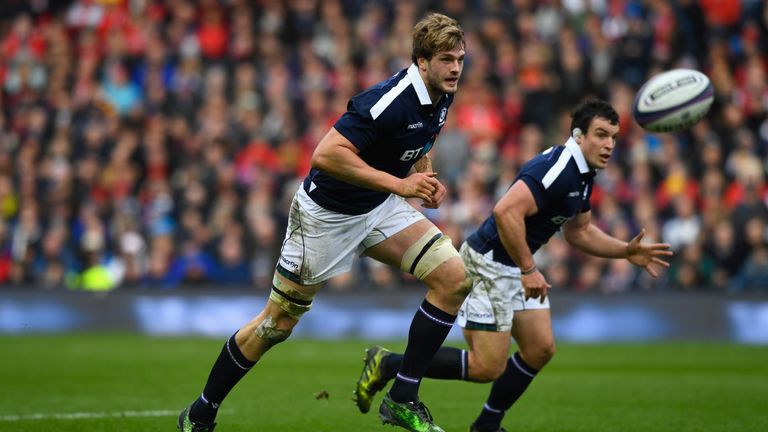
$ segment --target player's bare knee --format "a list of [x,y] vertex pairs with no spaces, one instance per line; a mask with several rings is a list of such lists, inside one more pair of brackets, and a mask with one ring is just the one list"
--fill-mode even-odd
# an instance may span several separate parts
[[544,367],[555,355],[556,349],[554,342],[545,342],[521,351],[521,355],[523,359],[529,366],[538,370]]
[[472,286],[472,281],[468,276],[463,263],[460,258],[443,263],[443,268],[432,274],[429,279],[425,280],[430,289],[442,299],[445,303],[459,307],[467,296]]
[[544,347],[543,349],[542,356],[542,360],[543,358],[545,364],[549,362],[554,356],[556,352],[556,346],[554,342],[552,342]]
[[458,291],[457,292],[459,296],[463,299],[467,297],[472,289],[473,285],[473,281],[469,274],[464,267],[463,262],[460,267],[463,269],[463,274],[461,279],[459,283]]
[[443,272],[444,278],[445,293],[456,298],[459,303],[463,302],[464,298],[469,294],[472,286],[472,282],[467,273],[463,263],[460,259],[447,262],[445,271]]
[[498,362],[494,362],[478,363],[473,366],[475,367],[470,369],[470,376],[473,382],[485,383],[492,382],[499,378],[503,373],[506,367],[506,363],[503,360]]

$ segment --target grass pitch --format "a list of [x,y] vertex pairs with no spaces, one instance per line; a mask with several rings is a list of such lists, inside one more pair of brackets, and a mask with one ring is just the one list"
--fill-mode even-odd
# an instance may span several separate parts
[[[642,431],[768,431],[768,348],[717,344],[562,345],[558,346],[558,354],[506,417],[504,425],[509,431]],[[177,412],[199,394],[224,340],[202,338],[154,338],[123,334],[82,334],[54,336],[0,336],[0,431],[75,431],[79,432],[130,431],[174,431]],[[401,431],[380,424],[375,412],[381,397],[376,400],[370,413],[361,416],[349,398],[361,368],[363,351],[371,342],[353,341],[339,342],[292,340],[273,349],[232,392],[220,410],[218,431],[322,432]],[[450,381],[425,380],[420,394],[440,426],[448,432],[466,430],[485,400],[490,385]],[[403,343],[388,343],[389,348],[402,349]],[[325,391],[330,397],[316,399],[315,394]]]

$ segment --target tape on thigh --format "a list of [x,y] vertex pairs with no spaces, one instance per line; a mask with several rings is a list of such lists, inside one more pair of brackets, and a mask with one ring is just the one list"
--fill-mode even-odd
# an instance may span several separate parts
[[307,294],[303,293],[284,283],[275,275],[273,279],[273,287],[270,296],[270,300],[277,305],[291,317],[298,319],[305,313],[311,309],[312,302],[314,295]]
[[442,263],[454,257],[459,257],[459,254],[453,246],[449,237],[442,234],[439,229],[433,226],[420,238],[409,247],[404,254],[401,263],[401,269],[412,274],[420,280],[427,276]]

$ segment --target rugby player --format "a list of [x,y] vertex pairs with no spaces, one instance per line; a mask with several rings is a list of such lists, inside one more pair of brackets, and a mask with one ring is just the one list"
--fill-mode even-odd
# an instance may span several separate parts
[[471,286],[461,258],[448,238],[404,198],[421,198],[424,207],[438,208],[447,191],[434,174],[428,154],[443,126],[463,69],[465,50],[464,32],[454,19],[435,13],[427,16],[415,25],[412,36],[412,64],[388,79],[355,96],[349,101],[347,110],[318,144],[311,161],[312,169],[296,193],[291,206],[286,234],[274,275],[272,291],[264,309],[226,342],[213,366],[201,395],[179,414],[178,427],[184,432],[213,431],[217,410],[228,393],[271,347],[287,339],[302,315],[310,309],[313,298],[325,281],[334,276],[349,271],[356,256],[362,254],[410,273],[426,284],[429,290],[411,322],[406,349],[391,388],[381,404],[379,415],[383,421],[411,431],[442,431],[418,396],[419,384],[430,361],[445,339]]
[[[524,164],[511,187],[495,206],[492,214],[462,245],[460,252],[474,286],[461,308],[458,319],[469,347],[469,351],[448,347],[440,348],[424,376],[440,379],[454,379],[493,383],[490,394],[481,412],[470,428],[470,432],[504,432],[501,422],[506,412],[523,393],[540,370],[548,363],[555,353],[555,344],[551,326],[548,292],[550,285],[535,264],[533,254],[560,229],[569,244],[591,255],[608,258],[626,259],[655,277],[659,276],[656,267],[670,266],[661,258],[673,255],[667,243],[641,243],[644,230],[628,242],[612,237],[591,223],[590,199],[595,171],[605,167],[615,147],[619,129],[619,116],[609,103],[593,98],[582,103],[572,112],[571,137],[562,145],[553,146]],[[364,367],[355,389],[355,401],[363,413],[368,412],[373,397],[396,373],[403,357],[380,347],[367,349]],[[517,342],[518,350],[509,358],[510,336]]]

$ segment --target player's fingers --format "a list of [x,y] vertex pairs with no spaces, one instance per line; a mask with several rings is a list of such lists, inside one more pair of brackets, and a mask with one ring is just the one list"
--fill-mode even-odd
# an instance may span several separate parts
[[444,188],[438,187],[438,188],[435,193],[434,197],[434,201],[437,203],[441,202],[444,197],[446,194],[446,189]]
[[540,298],[540,303],[543,304],[547,297],[548,293],[548,288],[545,287],[542,291]]
[[654,263],[661,266],[668,268],[670,267],[670,263],[661,259],[657,258],[653,258],[652,261]]
[[674,252],[670,250],[654,250],[652,252],[654,256],[673,256],[674,254]]
[[659,251],[664,251],[669,250],[671,249],[671,245],[667,243],[654,243],[652,244],[648,244],[645,246],[652,250]]
[[658,277],[658,273],[649,265],[645,267],[645,269],[649,274],[651,276],[654,278],[656,278]]
[[632,243],[639,243],[643,237],[645,233],[645,228],[644,228],[629,242]]
[[427,183],[425,184],[420,184],[418,188],[418,192],[423,195],[425,195],[429,197],[431,197],[434,192],[434,188],[429,184]]
[[428,187],[436,188],[439,183],[439,181],[433,177],[424,177],[422,183],[423,184],[430,186]]

